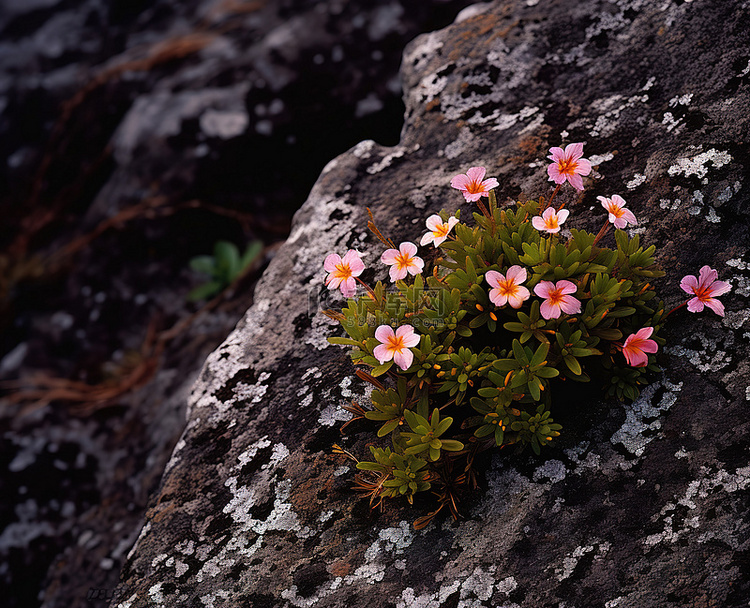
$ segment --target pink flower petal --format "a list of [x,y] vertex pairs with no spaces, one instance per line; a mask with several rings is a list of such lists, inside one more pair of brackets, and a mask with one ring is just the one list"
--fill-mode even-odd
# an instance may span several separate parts
[[499,181],[495,178],[491,178],[484,180],[481,185],[487,191],[488,191],[493,188],[495,188],[499,186]]
[[705,265],[700,269],[699,276],[699,284],[701,287],[706,285],[718,279],[718,272],[707,265]]
[[688,301],[687,306],[688,311],[696,313],[698,312],[702,312],[704,308],[704,302],[700,300],[700,299],[696,297]]
[[718,300],[713,298],[709,298],[705,303],[710,309],[720,316],[725,316],[725,312],[724,305]]
[[356,293],[356,280],[352,277],[348,277],[341,283],[340,288],[343,295],[348,298],[353,297]]
[[558,164],[552,164],[548,166],[547,170],[549,177],[549,181],[553,181],[557,184],[562,184],[566,180],[565,176],[560,173]]
[[565,295],[561,300],[560,305],[560,309],[567,314],[577,314],[581,312],[581,302],[577,299],[569,295]]
[[[397,337],[401,337],[404,345],[409,348],[415,347],[419,344],[421,339],[419,335],[415,333],[413,327],[409,325],[399,327],[396,333]],[[402,328],[406,331],[401,332]]]
[[483,180],[487,170],[483,167],[471,167],[466,174],[470,180],[474,182],[479,183]]
[[494,288],[499,288],[501,280],[505,280],[502,274],[494,270],[490,270],[485,273],[485,277],[489,285]]
[[343,277],[339,275],[333,276],[335,275],[329,275],[326,279],[325,283],[328,287],[329,290],[333,290],[338,288],[343,280]]
[[420,241],[420,245],[423,246],[427,245],[431,243],[435,242],[435,246],[438,246],[439,244],[435,238],[434,234],[431,232],[429,232],[424,235]]
[[540,307],[540,311],[543,317],[547,320],[559,318],[561,313],[561,310],[559,306],[552,305],[549,300],[545,300]]
[[404,279],[407,276],[408,272],[406,267],[399,267],[396,263],[390,267],[389,274],[391,281],[394,282]]
[[626,205],[626,201],[619,195],[616,194],[611,197],[611,201],[619,208],[621,208]]
[[653,327],[644,327],[634,334],[635,339],[640,340],[645,340],[649,338],[653,333]]
[[712,297],[717,297],[723,295],[731,290],[731,286],[728,282],[720,281],[716,281],[709,287],[709,295]]
[[459,219],[455,216],[451,216],[448,220],[449,228],[450,229],[452,230],[455,226],[455,225],[459,223]]
[[555,288],[553,283],[549,281],[542,281],[534,287],[534,293],[541,298],[548,299]]
[[512,281],[514,284],[519,285],[524,282],[527,278],[527,273],[526,269],[518,265],[513,265],[507,270],[506,275],[507,280]]
[[504,306],[508,301],[507,296],[498,288],[494,288],[489,291],[489,299],[495,306],[500,307]]
[[412,364],[414,355],[410,350],[406,349],[402,349],[394,353],[393,358],[394,362],[403,370],[408,369]]
[[409,257],[415,256],[418,250],[416,245],[410,242],[402,242],[399,247],[399,249],[402,255],[406,255]]
[[465,200],[469,201],[470,202],[475,202],[481,199],[482,198],[482,194],[481,192],[475,193],[471,193],[464,191],[463,193]]
[[530,292],[525,287],[519,286],[514,293],[507,298],[508,302],[512,308],[517,309],[521,307],[524,301],[530,297]]
[[336,269],[336,265],[343,263],[341,257],[337,254],[330,254],[325,258],[324,265],[324,269],[328,272],[332,272]]
[[391,339],[395,338],[395,334],[392,328],[388,325],[380,325],[375,332],[375,338],[382,343],[386,344],[390,342]]
[[608,219],[616,228],[620,229],[624,229],[627,225],[627,221],[622,217],[619,218],[613,214],[610,213]]
[[561,224],[565,222],[569,215],[569,210],[567,209],[563,209],[557,212],[558,223]]
[[577,160],[581,158],[583,154],[583,143],[572,143],[567,145],[564,152],[565,156],[573,160]]
[[621,219],[624,219],[627,223],[631,225],[635,225],[637,224],[637,220],[633,212],[628,209],[623,209],[622,212],[623,214]]
[[359,253],[353,250],[349,250],[345,255],[342,261],[344,265],[348,265],[351,271],[353,276],[358,276],[361,274],[365,267],[364,263],[361,259]]
[[584,190],[583,181],[580,175],[575,173],[567,176],[569,183],[575,188],[579,190]]
[[471,179],[467,175],[463,174],[459,174],[452,178],[450,185],[454,188],[461,190],[465,190],[471,182]]
[[393,249],[387,249],[381,256],[381,262],[385,264],[390,265],[396,264],[396,257],[400,254],[399,250]]
[[623,347],[623,352],[629,365],[633,367],[642,367],[646,366],[648,362],[648,358],[646,354],[642,351],[636,348],[629,348]]
[[555,288],[561,292],[559,293],[566,294],[572,294],[576,293],[578,289],[576,285],[570,281],[566,280],[561,280],[556,283]]
[[689,294],[693,294],[697,291],[699,283],[697,278],[693,275],[687,275],[680,281],[680,286],[685,292]]
[[544,221],[541,217],[537,216],[536,216],[532,218],[532,224],[534,228],[541,231],[546,229],[546,226]]
[[565,151],[559,147],[553,147],[549,150],[551,155],[547,157],[556,163],[563,159],[565,155]]
[[393,358],[393,351],[387,346],[382,344],[375,347],[373,351],[373,355],[381,364],[387,362]]
[[443,224],[441,217],[437,214],[433,214],[427,218],[426,223],[427,228],[431,231],[436,231],[438,227]]
[[585,176],[589,175],[591,171],[592,167],[590,162],[586,159],[580,158],[577,163],[576,173]]

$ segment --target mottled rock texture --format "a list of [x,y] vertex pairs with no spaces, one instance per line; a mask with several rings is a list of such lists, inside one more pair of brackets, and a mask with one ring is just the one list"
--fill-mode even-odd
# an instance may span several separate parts
[[[491,3],[453,26],[417,39],[405,52],[402,69],[407,109],[400,145],[387,149],[366,140],[328,164],[294,222],[292,234],[260,280],[254,305],[223,345],[210,356],[190,397],[187,426],[171,457],[137,543],[128,556],[115,605],[124,608],[153,606],[446,607],[563,608],[740,607],[750,602],[748,362],[750,274],[748,117],[750,113],[750,4],[745,1],[532,1]],[[658,285],[670,305],[683,301],[678,279],[708,263],[733,284],[725,317],[678,312],[661,359],[667,372],[633,404],[605,403],[586,390],[559,413],[566,430],[555,447],[536,457],[526,454],[493,458],[478,494],[464,504],[465,520],[441,520],[416,533],[409,523],[425,511],[391,506],[378,516],[350,490],[352,463],[329,452],[335,440],[364,456],[363,426],[350,426],[342,440],[337,427],[348,417],[340,407],[353,398],[366,404],[365,387],[355,378],[345,351],[324,341],[336,328],[314,310],[324,295],[322,260],[327,253],[357,247],[374,268],[382,248],[364,228],[369,205],[382,229],[397,241],[421,236],[426,216],[442,207],[467,209],[458,193],[447,188],[452,175],[482,164],[499,179],[501,199],[550,192],[543,159],[549,146],[582,140],[595,166],[582,201],[563,191],[579,225],[597,228],[602,214],[595,196],[622,193],[640,221],[636,231],[659,248],[659,261],[669,275]]]

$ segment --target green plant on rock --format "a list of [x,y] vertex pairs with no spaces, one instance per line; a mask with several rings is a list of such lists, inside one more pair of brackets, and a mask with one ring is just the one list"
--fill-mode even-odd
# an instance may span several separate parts
[[[373,505],[381,505],[384,498],[407,497],[432,489],[441,506],[418,523],[424,526],[445,504],[457,516],[456,498],[472,483],[475,454],[485,449],[529,446],[537,454],[559,436],[563,426],[553,420],[554,391],[560,382],[599,382],[607,395],[634,400],[652,373],[660,372],[654,355],[664,340],[659,334],[668,316],[650,281],[665,274],[656,266],[655,247],[642,247],[638,235],[630,236],[622,228],[637,221],[620,197],[598,197],[609,215],[598,235],[574,228],[564,237],[559,227],[569,216],[568,210],[552,204],[565,180],[581,191],[587,164],[577,143],[565,149],[552,148],[555,159],[548,172],[558,185],[549,201],[530,200],[500,207],[492,190],[498,181],[484,178],[484,169],[474,167],[450,183],[478,206],[471,226],[444,211],[429,217],[421,245],[432,245],[440,251],[427,266],[414,243],[395,244],[383,236],[370,219],[369,227],[388,248],[379,259],[389,267],[391,290],[380,280],[371,288],[358,279],[365,266],[360,253],[351,250],[342,258],[333,253],[325,259],[326,285],[350,298],[341,311],[323,311],[342,325],[347,337],[330,337],[329,342],[349,347],[353,363],[368,370],[357,374],[374,384],[371,409],[357,405],[346,409],[375,424],[375,438],[390,443],[390,447],[370,447],[375,461],[358,461],[357,489],[367,492]],[[685,277],[697,300],[717,295],[699,287],[716,277],[703,268],[700,279]],[[614,248],[603,246],[601,241],[613,224],[615,228]],[[358,282],[366,291],[356,297]]]
[[215,295],[233,283],[254,262],[259,258],[263,250],[263,245],[262,241],[257,240],[250,243],[242,256],[236,245],[230,242],[221,240],[215,244],[213,255],[204,255],[193,257],[189,263],[191,269],[196,272],[207,276],[208,280],[195,288],[188,295],[188,300],[193,302],[205,299]]

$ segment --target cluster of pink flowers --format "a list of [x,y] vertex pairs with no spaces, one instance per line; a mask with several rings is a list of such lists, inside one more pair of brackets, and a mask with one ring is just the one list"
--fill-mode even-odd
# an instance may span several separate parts
[[[372,353],[381,364],[392,360],[404,371],[413,363],[413,354],[409,349],[414,347],[421,341],[411,325],[401,325],[395,331],[390,325],[380,325],[374,334],[379,343]],[[718,272],[704,265],[698,276],[688,275],[681,280],[680,287],[693,297],[685,304],[690,312],[700,312],[707,306],[720,316],[724,316],[724,305],[715,298],[730,291],[729,283],[718,280]],[[557,183],[557,189],[567,181],[574,189],[583,190],[583,177],[591,173],[591,162],[583,157],[583,143],[574,143],[562,148],[552,147],[548,158],[552,161],[547,170],[550,181]],[[527,279],[527,270],[518,265],[512,265],[505,273],[489,270],[485,276],[490,287],[489,298],[496,307],[508,305],[517,310],[532,296],[529,290],[522,285]],[[581,313],[582,302],[574,296],[579,287],[571,281],[562,279],[556,282],[541,281],[533,289],[535,295],[543,299],[539,311],[545,320],[558,319],[564,313],[570,315]],[[365,266],[358,251],[350,250],[342,257],[334,253],[326,257],[323,268],[329,273],[324,282],[330,290],[339,289],[345,297],[352,297],[356,292],[356,283]],[[389,275],[392,283],[422,273],[425,261],[417,255],[417,245],[404,241],[397,249],[388,249],[381,256],[380,261],[389,266]],[[491,189],[499,185],[496,178],[485,179],[486,171],[485,167],[471,167],[466,174],[460,174],[451,179],[451,186],[461,191],[466,201],[477,202],[483,197],[488,197]],[[655,328],[645,327],[626,338],[621,348],[628,364],[634,367],[647,366],[649,353],[657,353],[658,345],[651,337]],[[608,214],[608,222],[619,229],[638,224],[635,215],[625,207],[626,201],[616,194],[609,197],[597,197]],[[459,220],[453,216],[445,221],[435,213],[426,219],[427,232],[419,242],[423,247],[432,243],[436,249],[447,239]],[[569,216],[569,211],[548,206],[542,213],[531,220],[533,227],[549,234],[557,234]],[[605,233],[608,226],[606,222],[597,240]]]

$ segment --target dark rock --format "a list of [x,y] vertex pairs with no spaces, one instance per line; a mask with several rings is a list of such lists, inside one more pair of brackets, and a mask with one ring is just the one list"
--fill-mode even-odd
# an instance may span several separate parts
[[[187,427],[170,460],[141,535],[126,564],[116,606],[273,606],[522,607],[622,607],[745,606],[750,599],[747,569],[750,473],[747,412],[748,249],[748,80],[748,19],[747,4],[700,0],[689,2],[594,1],[545,3],[501,1],[444,30],[420,37],[407,48],[402,65],[407,117],[399,145],[388,149],[366,140],[328,164],[294,222],[292,233],[258,284],[255,304],[223,345],[210,356],[191,395]],[[576,425],[542,456],[494,457],[482,490],[467,504],[463,521],[439,520],[418,533],[409,522],[424,512],[392,504],[379,516],[339,481],[353,476],[352,463],[329,452],[338,424],[349,417],[340,406],[353,398],[367,401],[344,350],[324,341],[336,328],[312,309],[309,328],[297,318],[310,301],[327,298],[322,261],[327,253],[358,247],[368,265],[376,266],[381,247],[365,230],[365,206],[371,208],[380,227],[396,241],[420,237],[426,216],[442,208],[470,210],[448,186],[451,177],[473,165],[485,165],[499,179],[502,198],[549,192],[544,155],[561,142],[584,141],[596,168],[579,209],[595,208],[595,196],[622,193],[640,221],[636,231],[659,248],[659,260],[669,275],[659,286],[669,304],[683,301],[678,279],[708,263],[733,283],[725,317],[683,314],[672,326],[663,359],[667,372],[633,404],[586,402],[586,434],[576,435]],[[207,461],[197,439],[229,430],[231,449],[219,460]],[[314,589],[302,573],[313,564],[325,564],[327,574]],[[364,447],[354,431],[340,441],[363,456]],[[238,373],[252,370],[254,381],[235,382]],[[174,595],[165,596],[165,585],[176,584]]]

